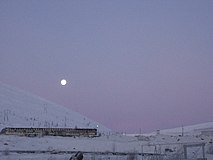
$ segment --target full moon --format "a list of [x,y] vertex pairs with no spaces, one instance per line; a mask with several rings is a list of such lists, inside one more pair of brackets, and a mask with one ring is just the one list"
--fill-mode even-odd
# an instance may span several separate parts
[[64,79],[61,80],[61,85],[63,86],[67,84],[67,81]]

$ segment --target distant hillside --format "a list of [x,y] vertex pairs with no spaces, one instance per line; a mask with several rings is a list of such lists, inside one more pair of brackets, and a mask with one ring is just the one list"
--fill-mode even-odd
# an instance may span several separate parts
[[[171,135],[181,135],[182,133],[182,129],[183,131],[183,133],[186,135],[199,135],[201,132],[202,131],[210,130],[213,131],[213,122],[206,122],[208,123],[204,123],[193,125],[180,127],[169,129],[160,130],[160,134]],[[151,132],[153,133],[149,133],[151,134],[155,134],[158,132]]]
[[0,129],[6,126],[9,127],[59,127],[57,128],[63,127],[96,128],[98,124],[98,130],[101,132],[110,131],[109,129],[98,123],[69,109],[59,105],[53,103],[23,91],[11,87],[0,82]]

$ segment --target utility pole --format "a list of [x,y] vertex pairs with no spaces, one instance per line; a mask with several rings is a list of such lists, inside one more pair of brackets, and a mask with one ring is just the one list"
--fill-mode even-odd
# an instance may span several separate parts
[[182,138],[184,135],[184,128],[182,124]]
[[141,143],[141,160],[143,160],[143,145]]

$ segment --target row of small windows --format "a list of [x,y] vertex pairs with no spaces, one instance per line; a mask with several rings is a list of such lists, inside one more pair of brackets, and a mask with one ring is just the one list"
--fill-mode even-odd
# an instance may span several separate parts
[[88,136],[93,136],[97,135],[97,129],[93,129],[83,128],[79,129],[67,128],[5,128],[3,129],[2,129],[1,133],[6,134],[21,134],[25,135],[30,134],[37,134],[50,135],[67,136],[83,135]]

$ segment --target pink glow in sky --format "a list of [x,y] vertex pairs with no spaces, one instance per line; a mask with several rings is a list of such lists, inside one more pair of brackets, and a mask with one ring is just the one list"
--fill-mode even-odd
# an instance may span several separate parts
[[[27,91],[69,108],[99,122],[116,131],[133,133],[141,131],[146,132],[161,129],[206,122],[213,121],[213,20],[213,0],[168,1],[118,0],[109,0],[101,1],[97,0],[85,1],[46,1],[40,0],[30,1],[26,0],[16,1],[0,0],[0,81]],[[61,86],[59,81],[63,78],[70,82],[65,86]]]

